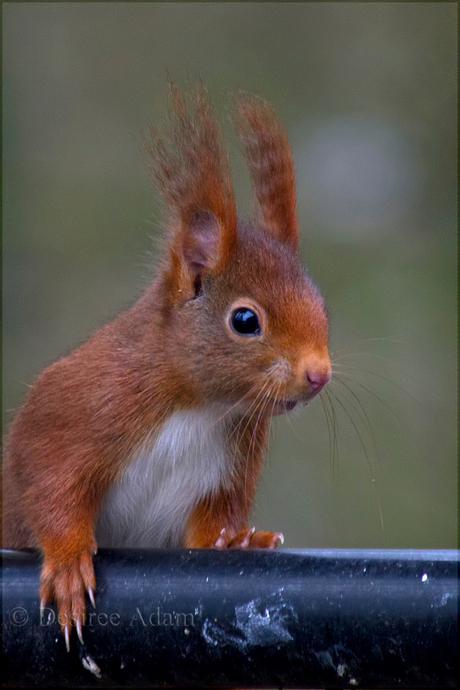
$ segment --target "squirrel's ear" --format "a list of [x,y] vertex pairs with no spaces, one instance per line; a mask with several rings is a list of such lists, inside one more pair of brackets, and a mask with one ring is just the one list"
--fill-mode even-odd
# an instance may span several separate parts
[[226,157],[222,146],[220,132],[214,119],[210,103],[202,85],[188,92],[189,108],[175,84],[170,83],[170,109],[169,126],[162,136],[155,127],[151,126],[151,140],[145,143],[149,156],[148,166],[158,189],[168,203],[176,220],[170,249],[173,262],[173,274],[183,278],[191,273],[194,280],[203,270],[223,267],[233,252],[237,237],[235,204]]
[[182,229],[180,235],[181,253],[187,265],[194,276],[200,276],[202,272],[208,268],[212,268],[218,263],[220,232],[220,225],[215,215],[209,211],[197,211],[192,216],[186,227]]
[[298,249],[298,226],[295,211],[296,202],[294,169],[292,155],[287,136],[280,122],[267,102],[248,96],[238,96],[236,100],[237,113],[233,119],[246,157],[260,211],[260,220],[265,229],[275,235],[279,241]]

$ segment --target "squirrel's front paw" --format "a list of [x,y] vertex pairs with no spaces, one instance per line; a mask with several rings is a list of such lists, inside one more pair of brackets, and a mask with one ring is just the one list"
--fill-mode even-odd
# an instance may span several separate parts
[[255,527],[251,527],[253,528],[241,530],[235,534],[230,532],[224,527],[214,545],[217,549],[232,548],[266,548],[275,549],[279,543],[283,544],[285,540],[281,532],[270,532],[256,531]]
[[63,562],[51,557],[45,557],[40,580],[40,607],[42,612],[47,603],[56,602],[58,611],[58,620],[65,637],[66,649],[70,651],[70,634],[73,626],[75,626],[79,640],[83,644],[82,626],[84,625],[86,616],[85,593],[87,592],[93,607],[95,607],[94,593],[96,585],[92,557],[95,549],[84,552],[78,556],[72,555]]

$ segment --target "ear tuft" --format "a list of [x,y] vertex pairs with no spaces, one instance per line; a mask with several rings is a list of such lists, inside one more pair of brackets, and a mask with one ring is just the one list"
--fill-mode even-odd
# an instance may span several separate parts
[[260,209],[261,221],[266,230],[275,235],[278,240],[297,249],[298,245],[298,226],[295,211],[296,200],[294,170],[292,155],[287,136],[281,124],[269,104],[261,99],[247,96],[240,96],[236,98],[237,113],[234,119],[236,127],[246,158],[253,183],[253,187]]
[[199,83],[196,88],[189,88],[184,97],[175,84],[169,82],[170,106],[169,119],[164,135],[154,127],[150,128],[150,139],[144,142],[149,155],[148,166],[158,190],[162,195],[179,221],[180,233],[179,241],[190,265],[204,266],[210,264],[218,244],[219,260],[223,265],[232,252],[237,237],[235,203],[228,165],[219,128],[213,116],[212,108],[203,86]]

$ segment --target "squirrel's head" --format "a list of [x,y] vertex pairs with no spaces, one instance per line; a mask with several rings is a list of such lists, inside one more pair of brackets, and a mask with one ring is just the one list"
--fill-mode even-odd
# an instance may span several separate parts
[[268,104],[262,100],[246,97],[238,99],[235,122],[251,175],[259,211],[257,220],[248,224],[237,221],[234,198],[226,159],[209,102],[202,87],[194,94],[195,108],[191,115],[176,87],[171,85],[172,111],[170,138],[162,137],[154,129],[149,147],[150,166],[159,189],[173,213],[170,236],[162,278],[161,304],[164,324],[177,361],[207,400],[234,402],[257,407],[271,414],[291,409],[298,402],[308,402],[330,378],[331,368],[328,350],[328,320],[322,297],[302,266],[298,252],[298,227],[295,212],[295,185],[291,150],[285,132]]

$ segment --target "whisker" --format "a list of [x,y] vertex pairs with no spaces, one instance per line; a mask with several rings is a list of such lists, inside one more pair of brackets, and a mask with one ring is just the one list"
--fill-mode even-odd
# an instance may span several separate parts
[[374,480],[374,475],[372,469],[368,452],[359,430],[353,419],[341,401],[335,393],[330,389],[330,393],[341,407],[346,415],[350,421],[358,437],[367,461],[372,480]]
[[[258,408],[259,399],[263,399],[267,385],[270,385],[270,381],[268,379],[262,387],[256,396],[248,411],[252,413],[247,420],[247,423],[243,430],[237,437],[237,445],[244,434],[247,428]],[[247,419],[243,416],[240,422],[235,429],[239,429],[242,425],[243,421]],[[229,436],[229,440],[230,439],[234,432]]]
[[[269,439],[272,431],[272,425],[273,411],[277,401],[277,397],[282,383],[278,382],[278,390],[275,396],[273,393],[274,389],[277,382],[275,381],[271,383],[271,384],[267,392],[260,411],[259,416],[255,425],[254,435],[260,420],[262,414],[267,414],[267,428],[266,432]],[[270,413],[267,413],[270,403],[272,405]]]
[[[332,443],[332,439],[329,419],[328,414],[326,411],[325,403],[321,392],[319,397],[324,413],[326,421],[329,443],[329,461],[333,472],[334,465],[334,461],[332,453],[333,448]],[[333,480],[334,478],[334,471],[333,473]]]
[[337,420],[334,407],[328,390],[322,389],[327,398],[329,403],[330,409],[330,415],[332,427],[333,435],[333,448],[335,448],[335,454],[333,451],[333,477],[334,475],[334,458],[336,458],[337,464],[337,478],[340,462],[340,455],[339,446],[337,440]]
[[[345,355],[334,360],[332,363],[333,368],[338,366],[357,370],[362,371],[361,366],[353,367],[352,365],[336,364],[341,360],[353,357],[360,356],[376,357],[385,361],[391,363],[391,371],[395,373],[395,374],[399,374],[409,379],[422,388],[424,384],[419,379],[408,373],[408,372],[393,366],[393,360],[389,357],[373,353],[359,352],[357,353],[352,353],[348,355]],[[371,372],[365,372],[366,373],[373,373]]]
[[[359,340],[359,344],[367,342],[388,342],[396,344],[400,344],[404,345],[407,341],[398,336],[390,336],[388,337],[361,338]],[[346,350],[348,346],[344,346],[335,350],[331,351],[331,356],[339,352]]]
[[[278,399],[278,395],[282,387],[282,382],[278,381],[278,388],[275,396],[273,396],[272,403],[271,411],[269,416],[271,420],[272,416],[273,417],[274,410]],[[280,400],[284,401],[284,395]],[[274,385],[272,389],[273,390],[274,389]]]
[[242,402],[248,397],[257,389],[257,385],[255,384],[256,385],[252,386],[250,390],[248,391],[228,409],[214,422],[213,422],[212,426],[216,425],[219,422],[223,419]]
[[305,447],[307,447],[307,445],[304,440],[297,433],[295,429],[292,424],[290,416],[293,413],[290,413],[285,415],[288,423],[290,427],[293,434],[301,444]]
[[371,371],[363,369],[359,367],[355,367],[348,365],[338,365],[342,368],[352,369],[364,373],[374,376],[381,379],[394,386],[400,390],[412,399],[418,406],[423,407],[422,403],[410,393],[402,387],[386,377]]
[[371,485],[378,508],[381,527],[384,533],[384,523],[383,512],[379,493],[377,489],[375,477],[367,450],[358,428],[353,419],[344,406],[336,394],[332,391],[330,391],[339,405],[340,405],[351,423],[358,437],[366,458],[371,480]]
[[[329,440],[330,457],[330,461],[332,473],[332,479],[333,483],[338,478],[338,474],[337,443],[337,437],[335,433],[333,435],[333,429],[332,422],[331,413],[327,406],[327,402],[323,399],[323,394],[326,391],[322,391],[319,397],[322,405],[326,420]],[[337,472],[335,471],[337,466]]]
[[[265,410],[268,405],[272,391],[274,386],[271,385],[259,409],[259,413],[254,425],[254,427],[249,445],[248,452],[250,458],[252,453],[252,447],[255,451],[255,444],[253,445],[253,441],[255,442],[256,434],[258,425],[263,414]],[[246,463],[245,480],[245,493],[247,489],[247,481],[249,469],[249,463]]]
[[356,400],[359,407],[357,409],[354,405],[350,400],[346,398],[355,411],[362,420],[367,431],[371,439],[373,445],[373,449],[378,462],[380,462],[375,437],[369,417],[363,405],[357,396],[351,388],[338,376],[336,376],[335,380],[348,390],[350,394]]
[[393,367],[394,362],[394,358],[389,357],[381,354],[369,352],[359,351],[361,352],[353,352],[346,354],[339,356],[341,357],[334,358],[333,363],[341,361],[348,358],[360,356],[366,356],[379,359],[382,359],[392,364],[392,369],[397,372],[402,374],[410,378],[416,382],[420,384],[420,381],[405,371],[401,369],[397,369]]
[[362,383],[355,380],[343,373],[339,374],[336,373],[334,378],[339,380],[339,375],[341,379],[345,379],[349,381],[355,385],[358,386],[376,398],[381,404],[385,406],[388,410],[395,418],[401,426],[403,426],[401,421],[397,415],[391,407],[379,396],[371,389],[362,384]]

